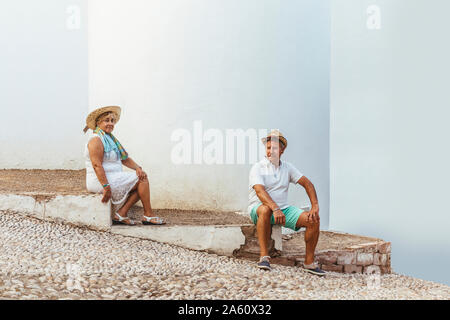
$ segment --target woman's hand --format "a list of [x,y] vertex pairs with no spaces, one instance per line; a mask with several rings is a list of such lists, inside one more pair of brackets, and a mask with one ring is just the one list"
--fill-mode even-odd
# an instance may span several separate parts
[[147,174],[143,171],[141,167],[138,167],[136,170],[136,174],[138,177],[140,181],[146,181],[147,179]]
[[108,202],[111,198],[112,194],[111,192],[111,188],[112,187],[108,186],[107,187],[103,189],[103,197],[101,201],[104,203]]

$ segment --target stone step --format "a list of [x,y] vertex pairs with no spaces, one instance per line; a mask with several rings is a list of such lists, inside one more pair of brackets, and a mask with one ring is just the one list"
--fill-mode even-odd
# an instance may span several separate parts
[[[96,230],[106,231],[125,236],[147,239],[179,246],[194,250],[199,250],[217,254],[257,260],[259,256],[259,244],[257,239],[256,228],[253,224],[189,225],[179,225],[175,223],[159,226],[146,226],[142,225],[132,226],[121,225],[111,226],[111,205],[100,201],[102,196],[98,194],[67,194],[28,192],[22,192],[15,194],[0,193],[0,210],[11,211],[48,221],[68,223],[78,226],[83,226]],[[351,240],[352,245],[336,248],[316,249],[316,260],[324,270],[337,272],[352,273],[391,273],[391,244],[380,239],[371,238],[338,232],[321,231],[321,239],[328,237],[342,238],[335,241]],[[274,225],[272,229],[270,245],[270,254],[273,258],[271,263],[292,266],[301,266],[304,259],[304,246],[297,242],[302,235],[298,233],[291,234],[283,240],[281,226]]]
[[97,194],[80,194],[66,195],[53,193],[24,192],[17,194],[8,194],[0,193],[0,210],[7,210],[17,212],[43,220],[70,223],[79,226],[85,226],[95,230],[109,231],[111,227],[111,207],[110,203],[101,203],[102,196]]
[[111,229],[111,233],[127,236],[134,237],[156,241],[179,246],[194,250],[204,251],[221,255],[231,256],[235,250],[239,249],[245,242],[246,239],[242,229],[247,226],[233,225],[217,225],[203,226],[170,225],[172,226],[163,225],[159,226],[155,225],[144,225],[128,226],[114,225]]

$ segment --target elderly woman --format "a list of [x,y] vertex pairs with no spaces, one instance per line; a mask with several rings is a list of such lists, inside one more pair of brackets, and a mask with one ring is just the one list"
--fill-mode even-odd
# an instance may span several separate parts
[[[113,220],[113,224],[118,224],[135,225],[134,221],[128,218],[127,214],[130,208],[140,199],[144,208],[143,224],[165,224],[161,218],[153,216],[150,200],[150,189],[147,175],[138,164],[129,157],[128,154],[120,143],[112,134],[115,126],[120,118],[121,108],[117,106],[110,106],[97,109],[91,112],[86,120],[85,134],[88,129],[92,129],[85,148],[86,178],[86,186],[88,191],[96,193],[103,193],[103,197],[101,201],[105,203],[111,200],[114,215]],[[135,172],[125,172],[122,165],[135,170]]]

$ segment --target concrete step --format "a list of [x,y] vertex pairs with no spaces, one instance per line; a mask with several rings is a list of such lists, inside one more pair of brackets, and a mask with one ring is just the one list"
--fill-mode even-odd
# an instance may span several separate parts
[[221,255],[231,256],[235,250],[239,249],[245,242],[245,236],[242,230],[243,226],[235,225],[187,226],[174,225],[170,226],[163,225],[159,226],[152,225],[152,226],[147,225],[127,226],[114,225],[111,229],[112,233],[121,235],[141,238],[175,245],[194,250],[204,251]]
[[10,194],[0,193],[0,210],[8,210],[17,212],[43,220],[70,223],[79,226],[85,226],[96,230],[109,231],[111,227],[111,207],[110,203],[101,203],[102,196],[98,194],[72,194],[72,195],[52,193],[26,192],[16,194]]
[[[0,193],[0,210],[11,211],[44,220],[68,223],[78,226],[83,226],[96,230],[106,231],[123,236],[136,237],[175,245],[194,250],[199,250],[217,254],[257,260],[259,256],[259,244],[257,239],[256,228],[253,224],[189,225],[172,223],[160,226],[153,225],[149,226],[140,225],[132,226],[121,225],[111,226],[111,203],[101,203],[102,196],[98,194],[68,194],[29,192],[22,192],[13,194]],[[391,273],[391,244],[380,239],[354,235],[338,232],[322,231],[316,251],[316,259],[324,270],[349,273]],[[271,262],[291,266],[301,266],[305,256],[305,245],[301,241],[302,233],[291,234],[283,240],[281,226],[273,226],[270,244],[270,253],[273,258]]]
[[[23,192],[15,194],[8,194],[0,193],[0,210],[12,211],[34,217],[42,220],[68,223],[78,226],[84,226],[96,230],[106,231],[125,236],[136,237],[176,245],[195,250],[202,250],[213,253],[231,256],[233,252],[240,249],[245,243],[245,236],[243,229],[254,226],[249,224],[209,225],[178,225],[173,223],[160,226],[150,226],[138,225],[134,226],[118,225],[112,226],[111,215],[111,203],[101,203],[102,196],[98,194],[76,194],[70,195],[53,193]],[[282,249],[281,228],[276,225],[274,235],[278,250]]]

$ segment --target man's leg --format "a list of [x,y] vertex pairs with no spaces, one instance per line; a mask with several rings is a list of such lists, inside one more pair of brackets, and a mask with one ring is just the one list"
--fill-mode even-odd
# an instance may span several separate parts
[[265,256],[269,256],[269,252],[268,247],[271,236],[271,223],[272,211],[269,207],[264,205],[260,205],[257,209],[258,220],[256,226],[258,239],[260,247],[260,255],[261,257]]
[[305,235],[304,239],[306,244],[306,249],[305,264],[308,265],[314,263],[314,253],[318,242],[320,231],[320,222],[307,221],[307,212],[303,212],[297,221],[296,226],[298,228],[302,227],[306,227]]

